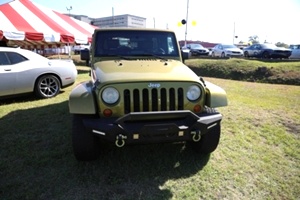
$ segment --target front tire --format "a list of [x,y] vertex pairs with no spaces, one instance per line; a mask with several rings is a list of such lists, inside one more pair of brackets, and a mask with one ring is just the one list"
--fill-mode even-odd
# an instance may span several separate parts
[[84,115],[74,114],[72,120],[72,141],[73,151],[76,159],[80,161],[88,161],[95,160],[99,157],[100,151],[99,145],[98,138],[90,132],[86,130],[83,121],[84,118],[92,118],[95,116],[88,115]]
[[52,75],[43,75],[36,82],[34,90],[37,97],[42,98],[51,98],[57,95],[60,91],[60,82],[56,76]]
[[263,52],[262,57],[262,59],[269,59],[270,57],[269,53],[266,51],[267,52]]

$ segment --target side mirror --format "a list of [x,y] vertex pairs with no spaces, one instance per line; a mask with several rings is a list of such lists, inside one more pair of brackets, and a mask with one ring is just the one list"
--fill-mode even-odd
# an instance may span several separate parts
[[85,50],[81,50],[80,53],[80,58],[81,60],[85,60],[86,61],[86,65],[89,66],[90,55],[90,51],[87,49],[83,49]]
[[183,62],[187,59],[189,59],[191,55],[190,52],[191,51],[184,50],[186,51],[182,50],[181,51],[181,55]]

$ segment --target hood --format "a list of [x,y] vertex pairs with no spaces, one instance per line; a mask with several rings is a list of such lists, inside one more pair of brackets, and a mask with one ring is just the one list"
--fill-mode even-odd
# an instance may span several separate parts
[[179,81],[193,81],[198,82],[199,78],[192,70],[181,62],[176,60],[171,60],[165,61],[157,59],[140,59],[136,60],[120,60],[100,61],[94,64],[96,78],[97,77],[102,83],[107,82],[125,82],[148,81]]
[[286,51],[290,51],[292,50],[284,47],[275,47],[277,48],[273,48],[273,50],[281,50]]

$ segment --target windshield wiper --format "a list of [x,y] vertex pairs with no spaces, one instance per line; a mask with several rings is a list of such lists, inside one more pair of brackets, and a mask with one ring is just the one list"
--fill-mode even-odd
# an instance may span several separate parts
[[107,54],[105,55],[101,55],[104,56],[113,57],[117,57],[121,59],[128,60],[132,60],[132,58],[125,56],[113,54]]
[[168,59],[154,54],[148,53],[144,53],[146,54],[136,54],[133,56],[149,56],[153,57],[166,61],[168,61]]

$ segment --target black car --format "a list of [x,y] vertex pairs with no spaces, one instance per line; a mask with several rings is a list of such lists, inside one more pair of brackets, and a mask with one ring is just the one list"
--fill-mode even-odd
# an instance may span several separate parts
[[276,45],[272,44],[254,44],[250,46],[243,49],[245,58],[246,57],[254,57],[266,59],[273,58],[289,58],[291,55],[292,51],[289,49],[282,47],[277,47]]
[[196,43],[189,43],[191,44],[186,44],[186,46],[183,46],[182,49],[189,49],[191,53],[191,55],[195,56],[202,55],[208,55],[209,53],[209,49],[205,48],[200,44]]

